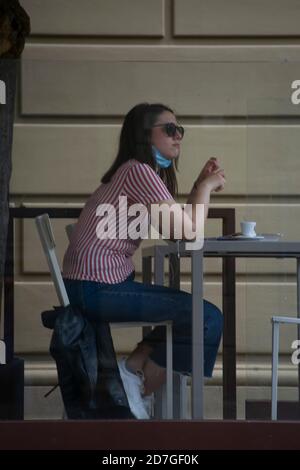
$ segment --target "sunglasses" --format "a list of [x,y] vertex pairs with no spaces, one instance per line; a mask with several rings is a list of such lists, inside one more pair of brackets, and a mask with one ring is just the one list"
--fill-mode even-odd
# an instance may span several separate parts
[[180,137],[180,139],[182,139],[184,135],[184,128],[181,126],[179,126],[171,122],[172,123],[157,124],[152,127],[162,127],[166,135],[170,137],[175,137],[177,133]]

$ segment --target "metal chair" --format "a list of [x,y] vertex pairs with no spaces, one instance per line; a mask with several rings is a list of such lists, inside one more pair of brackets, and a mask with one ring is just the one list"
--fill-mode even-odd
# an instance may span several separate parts
[[300,325],[300,318],[292,317],[277,316],[273,316],[271,320],[272,324],[272,387],[271,396],[271,416],[272,420],[277,420],[277,412],[278,390],[278,369],[279,347],[279,330],[280,324],[295,324]]
[[[48,214],[42,214],[35,219],[39,235],[42,245],[48,264],[52,279],[53,280],[57,295],[61,305],[66,306],[70,304],[63,280],[56,254],[55,250],[56,246],[49,216]],[[166,409],[165,416],[169,419],[173,419],[173,362],[172,339],[172,321],[166,321],[162,322],[157,322],[153,323],[139,322],[110,323],[113,328],[135,327],[142,327],[154,325],[162,325],[166,326],[167,334],[167,369],[166,392]],[[75,224],[66,226],[66,231],[69,237],[70,237]]]
[[4,341],[0,340],[0,365],[2,365],[6,364],[6,347]]

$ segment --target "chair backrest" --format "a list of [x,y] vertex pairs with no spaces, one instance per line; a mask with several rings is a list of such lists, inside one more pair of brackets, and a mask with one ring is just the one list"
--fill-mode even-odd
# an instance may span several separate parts
[[42,245],[47,261],[50,271],[52,279],[53,280],[57,295],[62,306],[68,306],[70,303],[61,273],[55,250],[56,247],[49,216],[48,214],[43,214],[35,218],[37,228]]
[[0,365],[6,364],[6,346],[4,342],[0,340]]

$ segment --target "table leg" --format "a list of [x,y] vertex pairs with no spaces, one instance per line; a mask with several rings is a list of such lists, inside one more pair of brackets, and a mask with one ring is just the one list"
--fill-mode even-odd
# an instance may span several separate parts
[[195,250],[191,252],[192,266],[192,419],[203,419],[204,413],[203,409],[204,393],[204,332],[203,309],[203,250]]
[[235,262],[235,258],[232,257],[228,258],[223,258],[223,313],[224,317],[223,338],[223,419],[236,419],[236,334],[236,308],[235,301],[236,295]]
[[169,257],[169,285],[171,288],[180,289],[180,258],[178,258],[177,254],[170,254]]
[[[173,400],[174,406],[174,419],[187,419],[188,401],[188,376],[178,373],[174,372],[173,376],[174,394]],[[171,253],[169,255],[169,287],[180,290],[180,259],[177,254]]]
[[[300,318],[300,258],[298,258],[296,259],[297,265],[297,317]],[[298,398],[300,402],[300,364],[299,362],[298,369]],[[298,342],[300,339],[300,325],[298,325],[297,328],[297,336]]]
[[[151,256],[147,256],[149,257],[143,257],[142,260],[142,279],[143,283],[147,284],[151,284],[152,282],[152,260]],[[153,327],[147,326],[146,326],[142,328],[143,334],[143,338],[147,336],[151,331]]]
[[161,252],[158,245],[155,247],[154,266],[154,283],[157,285],[164,285],[164,260],[165,256]]
[[[157,419],[162,419],[165,411],[165,390],[160,390],[157,392],[155,392],[155,398],[154,417]],[[142,277],[143,283],[150,284],[152,283],[152,256],[147,257],[143,256],[142,261]],[[147,336],[153,328],[151,327],[143,327],[143,337]]]
[[151,256],[147,256],[149,257],[143,257],[142,260],[142,277],[143,283],[150,284],[151,284],[152,280],[152,270],[151,272],[152,264],[151,262],[152,260]]
[[[166,394],[166,401],[167,405],[166,408],[167,418],[169,419],[173,418],[173,349],[172,344],[168,344],[167,351],[167,371]],[[154,283],[157,285],[164,285],[164,262],[165,256],[160,250],[159,246],[155,246],[154,267]],[[171,330],[172,332],[172,326],[170,326]]]

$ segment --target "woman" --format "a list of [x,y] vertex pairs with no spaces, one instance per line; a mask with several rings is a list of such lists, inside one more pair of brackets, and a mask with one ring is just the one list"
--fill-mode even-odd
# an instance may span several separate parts
[[[211,192],[222,190],[226,181],[217,159],[209,159],[196,180],[187,201],[193,209],[190,215],[184,213],[174,199],[177,189],[175,170],[180,151],[180,146],[184,133],[183,127],[179,126],[172,110],[165,105],[144,103],[136,106],[126,115],[121,132],[118,152],[114,163],[103,177],[100,185],[87,202],[77,223],[63,262],[63,273],[71,304],[79,307],[91,321],[125,322],[132,321],[153,322],[173,320],[173,362],[175,370],[185,373],[191,373],[191,332],[192,310],[191,295],[182,291],[161,286],[148,285],[134,281],[134,266],[131,257],[140,244],[141,238],[123,236],[133,218],[119,219],[120,212],[119,197],[125,197],[129,208],[134,204],[142,204],[150,210],[153,204],[177,205],[170,229],[170,239],[174,238],[175,224],[179,223],[189,230],[195,230],[196,204],[204,204],[206,217]],[[136,417],[142,419],[148,419],[147,398],[166,381],[166,360],[165,327],[157,327],[141,341],[127,359],[119,361],[119,368],[131,410]],[[211,377],[222,332],[222,315],[216,306],[204,300],[204,376]],[[164,232],[161,220],[158,224],[158,231]],[[102,236],[106,227],[106,237]]]

